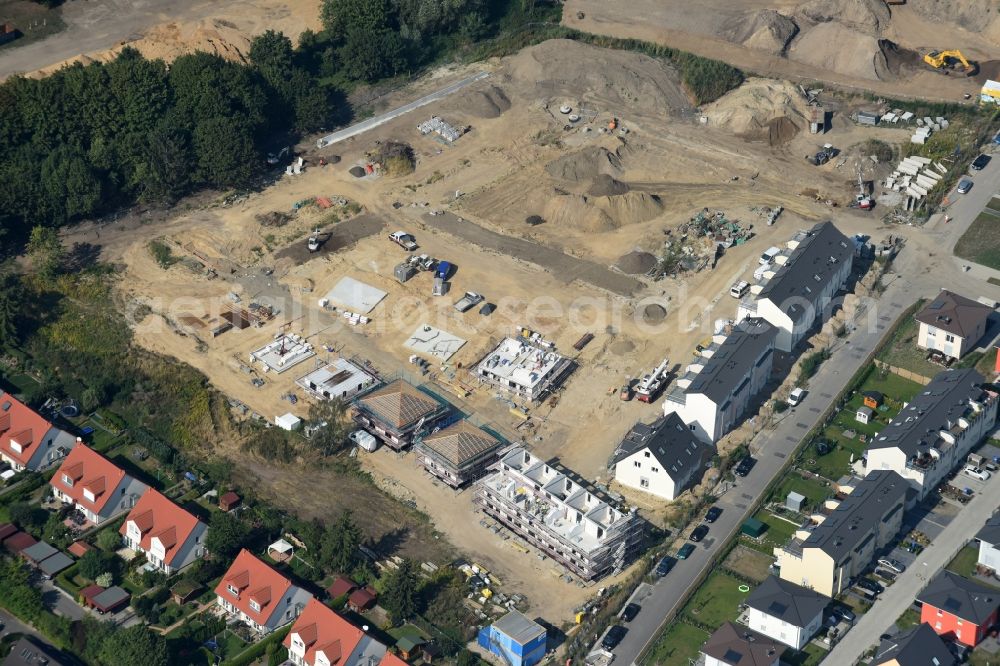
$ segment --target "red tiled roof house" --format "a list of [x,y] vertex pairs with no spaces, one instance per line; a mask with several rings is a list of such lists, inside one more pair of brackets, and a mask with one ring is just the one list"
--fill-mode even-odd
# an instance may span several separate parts
[[126,544],[132,549],[145,554],[148,562],[169,575],[187,566],[203,556],[207,525],[154,489],[149,489],[141,498],[129,514],[120,530]]
[[292,584],[291,581],[244,549],[235,559],[215,590],[218,604],[261,635],[267,634],[295,619],[312,598],[310,593]]
[[380,666],[406,666],[403,662],[388,652],[387,647],[356,627],[318,600],[312,599],[298,618],[283,643],[288,650],[288,661],[299,666],[369,666],[376,663]]
[[15,471],[36,471],[48,468],[66,456],[79,440],[69,433],[55,427],[47,420],[26,406],[8,393],[0,392],[0,458],[11,465]]
[[100,525],[132,508],[147,489],[146,485],[131,477],[106,458],[83,444],[73,448],[50,481],[55,497],[64,503],[74,505],[91,524]]
[[972,581],[946,570],[935,577],[917,597],[917,601],[921,603],[921,622],[930,625],[938,635],[951,638],[969,647],[975,647],[997,622],[1000,605],[1000,591]]

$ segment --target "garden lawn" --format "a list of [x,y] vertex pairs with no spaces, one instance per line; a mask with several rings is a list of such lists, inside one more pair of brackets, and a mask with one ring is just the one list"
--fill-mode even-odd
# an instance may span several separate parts
[[708,577],[685,606],[682,612],[683,619],[716,628],[720,626],[726,621],[735,620],[739,615],[738,607],[745,599],[750,592],[741,592],[739,589],[743,582],[727,574],[715,572]]
[[972,578],[976,570],[978,558],[978,549],[975,547],[967,546],[961,549],[955,557],[946,567],[946,569],[967,578]]
[[764,509],[760,509],[753,517],[768,525],[768,528],[763,535],[763,539],[768,545],[767,552],[771,552],[773,546],[784,546],[796,531],[797,527],[787,521],[772,514]]
[[820,504],[833,494],[833,490],[818,480],[806,479],[798,475],[794,470],[790,470],[782,481],[776,488],[772,495],[772,499],[783,504],[790,492],[797,492],[807,498],[809,507]]
[[[919,325],[911,315],[902,323],[892,339],[879,355],[879,359],[891,365],[908,370],[922,376],[929,378],[944,368],[933,364],[926,360],[927,351],[916,347]],[[874,378],[877,378],[877,373],[873,373]],[[888,395],[892,394],[888,391],[884,391]],[[890,372],[889,377],[893,376]]]
[[895,623],[896,627],[901,631],[904,631],[920,624],[920,616],[917,610],[912,608],[908,608]]
[[669,629],[661,635],[646,658],[645,663],[660,666],[689,666],[691,660],[696,658],[703,644],[709,637],[709,633],[699,628],[683,622],[675,621]]
[[988,212],[981,212],[955,246],[954,254],[962,258],[1000,271],[1000,219],[995,215]]

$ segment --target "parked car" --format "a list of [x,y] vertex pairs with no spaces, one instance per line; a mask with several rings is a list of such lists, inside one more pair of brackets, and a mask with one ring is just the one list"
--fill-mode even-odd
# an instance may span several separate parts
[[986,167],[991,160],[990,156],[984,154],[980,154],[971,164],[971,168],[973,171],[977,171],[981,170]]
[[790,394],[787,402],[790,406],[794,407],[801,403],[807,393],[806,389],[800,388],[795,388]]
[[772,246],[763,253],[759,259],[759,265],[768,265],[774,262],[775,258],[781,252],[780,248],[776,246]]
[[875,576],[891,583],[895,581],[898,575],[897,573],[889,569],[881,567],[876,568],[874,572]]
[[693,543],[686,543],[677,551],[677,559],[682,560],[686,559],[695,551],[696,547]]
[[389,239],[402,247],[408,251],[413,251],[419,248],[413,235],[400,231],[396,231],[389,234]]
[[906,567],[902,562],[893,558],[880,558],[877,564],[898,574],[905,571]]
[[630,603],[625,606],[622,612],[621,617],[624,621],[629,622],[635,618],[641,609],[640,605],[636,603]]
[[714,506],[709,508],[705,516],[705,522],[710,523],[714,523],[722,513],[722,509],[716,506]]
[[673,568],[677,561],[676,559],[670,556],[665,556],[657,563],[654,573],[659,577],[666,576]]
[[474,292],[465,292],[465,294],[454,306],[457,311],[463,313],[469,310],[484,300],[483,296]]
[[750,291],[750,284],[746,281],[740,281],[731,285],[730,294],[733,298],[740,299]]
[[707,535],[709,531],[709,526],[702,524],[695,528],[690,535],[689,539],[693,542],[698,543]]
[[756,461],[752,456],[747,456],[740,461],[734,470],[734,474],[741,477],[746,477],[755,465]]
[[877,596],[885,590],[884,586],[869,578],[860,578],[856,583],[857,587],[863,590],[866,590]]
[[627,629],[620,625],[615,625],[608,630],[601,642],[602,647],[608,650],[614,649],[621,641],[627,633]]
[[963,194],[967,194],[972,188],[974,183],[972,179],[966,178],[962,178],[959,183],[957,189],[958,193]]
[[831,615],[839,621],[844,621],[852,624],[856,619],[855,613],[850,609],[842,605],[834,605],[831,609]]
[[982,481],[986,481],[991,477],[991,473],[978,467],[972,466],[965,466],[963,472],[965,475]]

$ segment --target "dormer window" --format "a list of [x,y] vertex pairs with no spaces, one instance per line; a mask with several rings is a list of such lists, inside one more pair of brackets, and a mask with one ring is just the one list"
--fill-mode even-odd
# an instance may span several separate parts
[[252,599],[250,601],[250,605],[251,609],[257,612],[261,611],[260,604],[256,601]]
[[21,444],[17,441],[11,440],[10,443],[12,450],[18,453],[23,453],[23,448]]
[[228,583],[227,587],[228,591],[235,597],[238,598],[239,596],[239,590],[233,585]]
[[62,477],[63,483],[68,486],[71,487],[75,484],[72,478],[67,474],[63,474]]
[[84,489],[83,494],[85,499],[91,502],[96,501],[96,495],[92,490],[88,489]]

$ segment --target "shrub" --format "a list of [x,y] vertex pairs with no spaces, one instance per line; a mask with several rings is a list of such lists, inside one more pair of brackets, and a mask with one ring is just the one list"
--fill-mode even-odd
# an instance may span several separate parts
[[161,241],[157,240],[153,240],[148,243],[148,249],[161,268],[166,269],[177,263],[178,258],[173,255],[170,247]]

